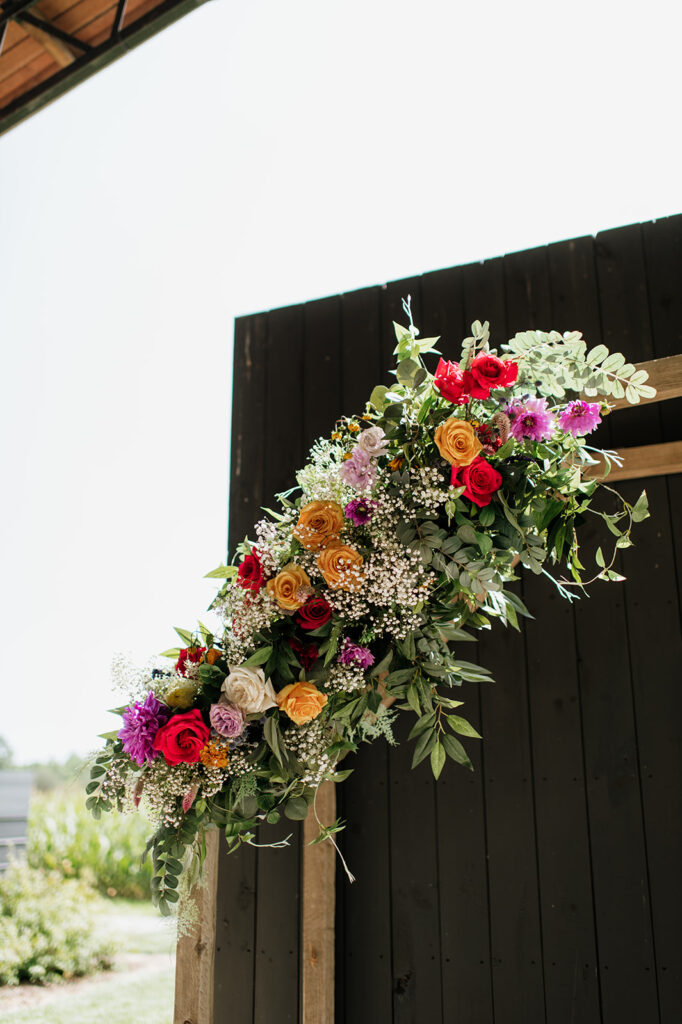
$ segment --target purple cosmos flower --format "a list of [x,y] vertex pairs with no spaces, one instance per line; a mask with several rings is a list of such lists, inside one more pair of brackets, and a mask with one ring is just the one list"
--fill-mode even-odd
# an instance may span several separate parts
[[346,638],[343,643],[341,649],[338,659],[341,664],[348,665],[356,665],[365,670],[372,666],[375,662],[375,658],[369,649],[353,643],[350,639]]
[[596,403],[588,403],[581,400],[570,401],[560,414],[558,420],[560,428],[566,433],[570,433],[575,437],[584,435],[594,430],[601,421],[601,406]]
[[356,526],[366,525],[372,518],[378,504],[370,499],[361,499],[350,500],[345,507],[344,512],[346,517]]
[[371,489],[377,481],[377,468],[376,464],[365,451],[356,446],[351,457],[343,462],[340,471],[341,477],[345,483],[359,491]]
[[509,406],[508,411],[511,421],[510,434],[517,440],[528,438],[535,441],[551,438],[554,432],[555,422],[554,414],[548,409],[546,399],[542,398],[530,398],[522,403],[515,402]]
[[123,726],[117,736],[122,742],[124,751],[140,766],[158,756],[158,751],[153,750],[153,743],[159,728],[167,722],[171,713],[169,708],[157,700],[151,690],[143,703],[135,703],[122,714]]
[[211,706],[209,716],[211,724],[216,733],[223,737],[232,739],[240,735],[244,730],[244,717],[240,709],[227,701],[223,702],[221,701]]

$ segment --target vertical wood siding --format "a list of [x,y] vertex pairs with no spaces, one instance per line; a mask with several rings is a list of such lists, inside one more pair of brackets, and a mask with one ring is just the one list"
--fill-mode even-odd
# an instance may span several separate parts
[[[355,756],[356,771],[337,792],[338,813],[349,822],[340,842],[357,883],[337,871],[336,1024],[622,1024],[628,1020],[676,1024],[682,1019],[680,914],[682,909],[681,689],[682,475],[646,481],[653,514],[636,532],[636,546],[620,558],[626,585],[598,585],[572,606],[559,599],[549,582],[526,573],[519,589],[536,616],[520,634],[497,627],[477,645],[474,656],[494,671],[496,684],[462,688],[469,716],[485,737],[473,750],[474,774],[450,764],[436,786],[425,763],[412,773],[408,746],[368,745]],[[682,216],[611,231],[241,319],[236,328],[229,550],[246,534],[276,491],[289,488],[313,438],[328,433],[339,414],[360,412],[373,384],[388,380],[394,342],[390,321],[403,319],[401,301],[409,293],[422,335],[443,334],[445,354],[453,359],[472,319],[489,319],[497,342],[526,327],[582,330],[590,342],[624,350],[635,362],[682,352],[682,222]],[[216,1021],[256,1024],[299,1020],[301,828],[287,821],[268,832],[273,839],[294,832],[289,851],[247,850],[220,859],[215,987]],[[618,413],[600,427],[599,442],[610,447],[682,440],[681,400]],[[584,543],[597,546],[597,531],[588,526]],[[633,500],[642,481],[621,485]],[[410,723],[400,723],[403,741]]]

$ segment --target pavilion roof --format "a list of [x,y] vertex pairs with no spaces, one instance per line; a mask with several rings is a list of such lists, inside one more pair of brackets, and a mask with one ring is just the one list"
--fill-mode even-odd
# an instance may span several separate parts
[[206,0],[0,0],[0,134],[179,18],[202,4]]

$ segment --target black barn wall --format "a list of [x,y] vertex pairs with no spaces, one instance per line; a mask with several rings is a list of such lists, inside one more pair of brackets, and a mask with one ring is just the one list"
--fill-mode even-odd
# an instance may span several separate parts
[[[478,644],[475,656],[493,670],[497,682],[484,688],[464,687],[466,710],[485,738],[469,745],[477,771],[470,773],[450,763],[436,786],[426,764],[410,772],[410,747],[375,744],[355,756],[356,772],[338,789],[339,813],[349,822],[341,843],[357,882],[351,887],[340,870],[337,881],[337,1024],[539,1024],[656,1022],[678,1024],[682,1019],[680,913],[682,909],[680,615],[682,475],[645,480],[653,512],[620,562],[627,584],[593,586],[590,598],[569,606],[544,579],[525,573],[521,592],[536,617],[518,634],[498,628]],[[453,359],[473,319],[489,319],[497,343],[523,328],[580,329],[593,344],[600,340],[638,361],[682,352],[682,215],[653,223],[636,225],[237,320],[236,326],[229,551],[278,492],[289,487],[314,437],[328,433],[339,414],[360,412],[373,385],[388,378],[394,342],[391,320],[402,320],[401,298],[409,293],[422,335],[443,335],[442,351]],[[289,822],[262,832],[262,842],[294,832],[291,848],[221,854],[215,980],[216,1024],[277,1024],[299,1020],[300,828]],[[681,439],[680,401],[619,412],[600,428],[600,442],[611,447]],[[634,480],[621,486],[632,500],[644,484]]]

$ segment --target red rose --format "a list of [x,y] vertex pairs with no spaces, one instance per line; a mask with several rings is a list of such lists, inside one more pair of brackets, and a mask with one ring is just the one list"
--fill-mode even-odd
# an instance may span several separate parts
[[305,644],[296,638],[290,638],[289,643],[291,648],[298,659],[301,665],[306,671],[310,670],[319,657],[319,651],[317,646],[313,643],[309,643]]
[[187,664],[198,664],[202,661],[206,648],[202,647],[181,649],[178,660],[175,667],[180,675],[185,676]]
[[516,381],[518,374],[518,367],[515,362],[502,360],[495,356],[482,353],[474,358],[468,371],[464,372],[464,387],[474,398],[487,399],[492,389],[509,386]]
[[307,600],[296,616],[296,620],[301,627],[308,630],[313,630],[325,624],[331,617],[332,611],[328,603],[324,597],[320,596],[313,596]]
[[153,744],[154,750],[162,752],[168,764],[174,766],[181,763],[197,763],[200,759],[200,752],[209,740],[210,730],[203,720],[201,713],[197,708],[188,712],[175,715],[157,731]]
[[481,507],[488,505],[493,494],[502,486],[502,475],[482,457],[478,456],[472,463],[464,467],[452,467],[451,485],[457,487],[466,487],[462,495]]
[[239,567],[237,582],[244,589],[250,590],[255,593],[261,589],[264,583],[262,566],[259,559],[257,550],[254,547],[251,554],[246,556]]
[[465,375],[456,362],[447,362],[441,358],[434,377],[434,385],[443,397],[454,404],[462,405],[468,402],[469,398],[465,393],[464,380]]

